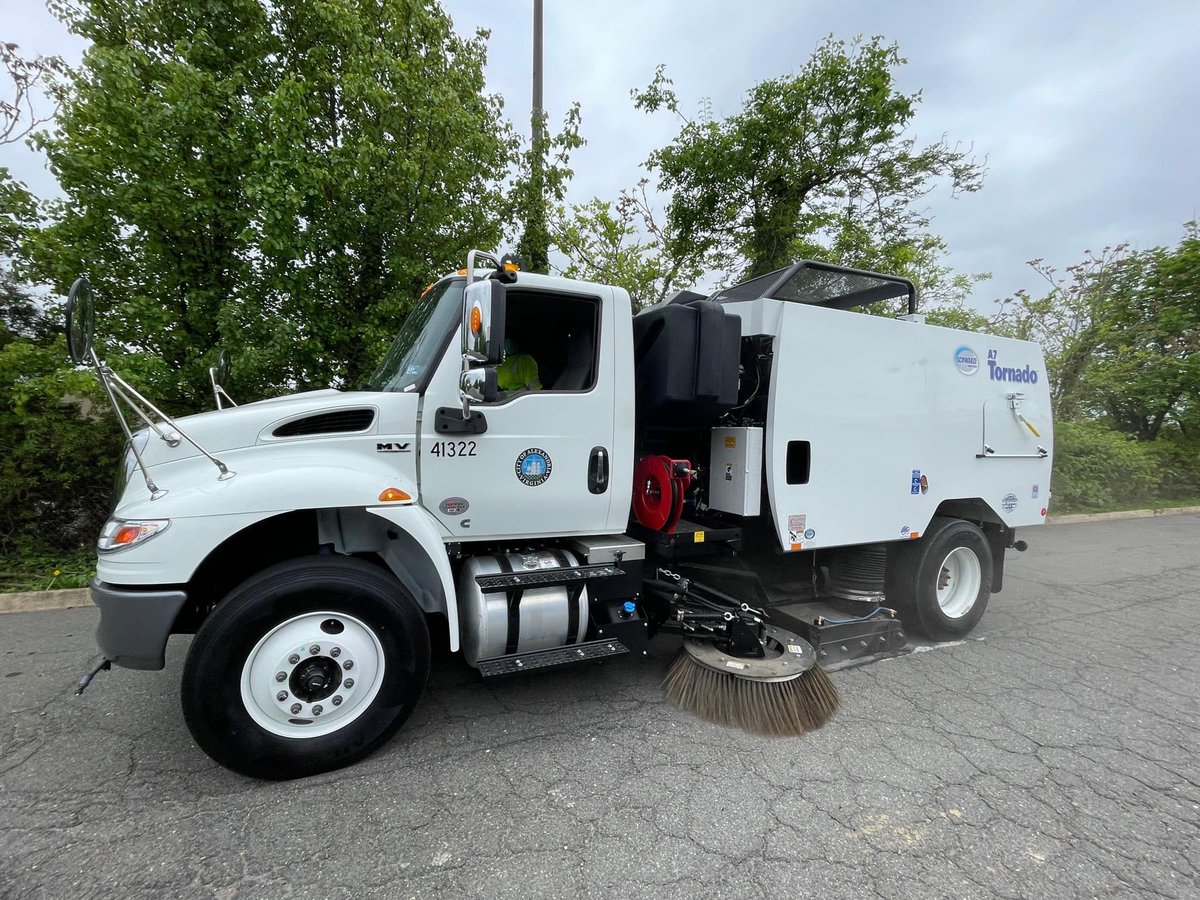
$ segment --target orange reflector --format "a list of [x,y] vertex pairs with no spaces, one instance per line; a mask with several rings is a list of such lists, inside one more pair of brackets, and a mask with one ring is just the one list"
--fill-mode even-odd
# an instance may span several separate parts
[[519,266],[512,262],[506,262],[503,267],[506,272],[519,272]]
[[470,327],[472,333],[477,334],[481,331],[482,325],[482,313],[479,306],[473,306],[470,315]]
[[412,499],[409,494],[395,487],[388,487],[381,492],[378,498],[380,502],[392,502],[407,501]]
[[457,271],[456,275],[463,276],[467,274],[467,270],[466,267],[458,270]]
[[142,533],[142,526],[138,525],[125,525],[116,532],[112,539],[112,546],[121,546],[129,544],[136,540]]
[[919,532],[914,531],[909,534],[910,539],[916,539],[920,537]]

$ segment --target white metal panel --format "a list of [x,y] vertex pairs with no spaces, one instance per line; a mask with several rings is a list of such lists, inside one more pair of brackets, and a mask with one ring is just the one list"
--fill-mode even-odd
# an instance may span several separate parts
[[[1052,457],[1037,457],[1037,447],[1053,448],[1047,382],[1041,349],[1034,344],[862,314],[770,300],[728,306],[748,322],[771,323],[773,306],[778,317],[766,438],[767,478],[775,526],[785,548],[802,549],[901,539],[922,533],[940,502],[946,499],[981,498],[1010,526],[1041,524],[1048,494]],[[811,472],[808,484],[787,484],[786,449],[791,440],[811,441]],[[1006,397],[1013,392],[1024,392],[1021,410],[1042,433],[1036,438],[1013,414]],[[982,459],[985,420],[997,454]]]
[[708,505],[716,510],[742,516],[756,516],[760,513],[762,484],[763,429],[759,427],[721,427],[711,429],[709,489]]

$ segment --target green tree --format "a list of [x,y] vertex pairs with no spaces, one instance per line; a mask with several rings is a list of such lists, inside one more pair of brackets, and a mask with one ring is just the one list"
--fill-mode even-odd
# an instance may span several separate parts
[[517,250],[526,270],[544,274],[550,271],[550,251],[553,241],[550,210],[564,202],[567,185],[574,174],[570,166],[570,154],[585,143],[580,134],[581,113],[579,103],[574,103],[568,112],[560,132],[552,137],[547,134],[545,113],[535,113],[534,138],[522,147],[516,158],[517,172],[511,192],[511,221],[521,226]]
[[162,360],[153,389],[184,411],[208,404],[206,370],[220,344],[233,349],[239,391],[254,397],[282,388],[358,383],[425,283],[456,264],[471,245],[496,246],[502,232],[502,190],[514,145],[498,99],[484,93],[485,33],[461,39],[440,7],[403,0],[283,0],[267,4],[254,0],[70,0],[56,7],[71,29],[92,42],[79,69],[67,79],[58,131],[38,138],[68,199],[52,207],[53,222],[36,241],[37,271],[62,291],[84,270],[96,285],[101,322],[113,345],[152,354]]
[[915,203],[944,178],[955,191],[975,191],[981,184],[983,169],[945,139],[921,148],[908,132],[921,95],[900,93],[895,86],[895,73],[905,61],[896,47],[876,38],[848,43],[830,38],[823,42],[797,75],[767,80],[749,90],[740,112],[723,120],[714,119],[707,105],[695,121],[683,116],[671,83],[661,66],[647,89],[634,94],[636,107],[648,111],[669,110],[682,121],[674,142],[650,155],[649,163],[659,174],[659,187],[670,195],[667,218],[674,240],[696,257],[722,252],[741,262],[744,276],[751,277],[782,267],[799,256],[812,255],[894,271],[918,268],[941,251],[940,242],[927,236],[928,214]]
[[1117,428],[1144,441],[1155,440],[1168,422],[1187,429],[1200,402],[1200,233],[1195,222],[1190,222],[1179,245],[1172,249],[1160,247],[1130,255],[1116,289],[1104,298],[1098,317],[1096,346],[1086,370],[1086,386],[1092,400]]
[[634,189],[622,192],[616,204],[597,198],[587,203],[557,208],[552,219],[552,243],[568,260],[560,270],[564,276],[620,285],[628,290],[638,308],[660,302],[677,288],[695,286],[704,274],[705,263],[716,266],[722,262],[713,256],[703,258],[691,252],[683,242],[674,240],[655,212],[647,194],[648,180],[643,178]]
[[271,90],[262,99],[266,134],[255,156],[246,190],[257,213],[247,234],[262,258],[252,301],[242,305],[240,327],[249,335],[268,322],[269,332],[255,336],[257,369],[286,373],[297,385],[358,384],[373,366],[420,291],[430,280],[461,264],[468,248],[498,246],[505,223],[504,189],[516,146],[499,98],[483,93],[486,32],[463,40],[439,7],[402,0],[346,0],[317,4],[304,0],[290,0],[272,5],[271,27],[282,49]]

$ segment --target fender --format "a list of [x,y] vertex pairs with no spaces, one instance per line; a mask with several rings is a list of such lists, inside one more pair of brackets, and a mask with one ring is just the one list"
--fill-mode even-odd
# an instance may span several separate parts
[[411,592],[426,612],[443,612],[447,617],[451,652],[458,651],[460,646],[457,601],[453,575],[443,540],[444,531],[424,508],[414,504],[368,507],[367,513],[395,526],[399,533],[389,531],[387,545],[381,555],[395,574]]
[[[207,459],[189,459],[157,468],[155,474],[169,493],[155,501],[144,491],[131,490],[112,516],[124,519],[168,519],[171,525],[143,544],[99,556],[98,575],[101,581],[121,585],[187,584],[202,561],[224,541],[252,524],[278,514],[303,509],[363,509],[380,506],[379,494],[387,487],[399,488],[412,498],[388,506],[393,509],[414,506],[418,493],[415,484],[386,462],[392,458],[375,459],[373,439],[370,456],[333,452],[309,452],[299,461],[295,452],[280,454],[255,448],[225,455],[238,475],[223,482],[215,478]],[[445,552],[438,539],[438,553],[430,556],[445,560]],[[421,535],[430,526],[413,525]]]

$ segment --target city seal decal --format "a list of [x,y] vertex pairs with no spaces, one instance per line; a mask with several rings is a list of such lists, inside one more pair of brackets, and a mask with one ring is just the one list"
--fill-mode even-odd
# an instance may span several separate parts
[[552,470],[552,462],[548,452],[538,448],[529,448],[522,452],[517,458],[515,466],[515,474],[520,481],[527,486],[536,487],[542,485],[550,477]]

